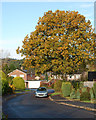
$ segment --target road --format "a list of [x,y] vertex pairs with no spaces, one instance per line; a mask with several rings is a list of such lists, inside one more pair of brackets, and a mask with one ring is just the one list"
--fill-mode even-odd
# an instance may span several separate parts
[[3,112],[8,115],[8,118],[94,118],[94,112],[89,111],[82,109],[71,107],[63,105],[58,104],[52,101],[51,102],[49,98],[36,98],[34,95],[33,91],[32,91],[27,94],[21,95],[17,97],[13,98],[9,100],[3,104]]

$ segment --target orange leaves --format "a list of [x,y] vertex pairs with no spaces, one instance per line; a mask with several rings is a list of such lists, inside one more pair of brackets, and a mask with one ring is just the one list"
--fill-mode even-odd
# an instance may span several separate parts
[[44,16],[39,18],[38,23],[38,24],[35,31],[31,33],[30,37],[27,35],[24,39],[22,49],[20,49],[20,46],[17,50],[17,53],[21,53],[21,54],[26,56],[25,63],[24,61],[25,66],[30,68],[31,67],[36,68],[37,73],[38,72],[42,72],[43,73],[49,70],[54,72],[63,71],[67,72],[72,70],[73,72],[73,67],[76,71],[75,65],[76,65],[78,69],[79,67],[82,63],[80,60],[92,60],[93,55],[94,51],[93,47],[95,43],[94,42],[94,35],[92,30],[92,26],[90,25],[90,21],[85,21],[85,17],[77,12],[73,11],[62,11],[58,10],[54,12],[52,12],[51,10],[45,13],[44,12]]

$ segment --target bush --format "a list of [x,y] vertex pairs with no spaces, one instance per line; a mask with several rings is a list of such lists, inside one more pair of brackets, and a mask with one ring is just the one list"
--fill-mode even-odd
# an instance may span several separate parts
[[44,87],[48,88],[48,83],[41,83],[40,87]]
[[54,90],[59,92],[60,90],[61,92],[62,81],[61,80],[57,80],[54,84]]
[[80,87],[80,89],[84,87],[84,82],[80,82],[79,89]]
[[83,92],[87,92],[87,87],[84,87],[80,90]]
[[2,94],[2,81],[0,79],[0,97]]
[[80,96],[80,100],[82,101],[86,101],[91,99],[90,93],[88,92],[82,92]]
[[81,90],[77,89],[76,94],[76,98],[79,99],[80,99],[80,91]]
[[92,100],[93,99],[94,99],[93,89],[91,88],[89,92]]
[[95,99],[96,97],[96,82],[94,82],[93,87],[93,91]]
[[71,93],[70,94],[70,98],[75,99],[76,97],[75,91],[76,92],[74,88],[73,88]]
[[7,77],[7,82],[8,80],[9,85],[12,85],[12,81],[13,83],[12,79],[15,77],[9,76],[11,77]]
[[8,84],[7,80],[2,80],[2,95],[9,93],[8,92],[9,85]]
[[54,83],[50,84],[52,85],[48,85],[48,88],[50,88],[54,89]]
[[13,89],[10,87],[9,86],[7,90],[8,94],[9,94],[13,93]]
[[74,81],[74,79],[71,83],[73,87],[73,89],[74,87],[76,91],[79,87],[80,85],[80,82],[78,81]]
[[25,85],[24,81],[22,77],[17,77],[13,78],[13,84],[17,91],[18,90],[24,90],[25,89]]
[[61,86],[62,90],[62,93],[64,97],[66,97],[70,96],[71,90],[71,83],[69,82],[62,82],[62,88]]

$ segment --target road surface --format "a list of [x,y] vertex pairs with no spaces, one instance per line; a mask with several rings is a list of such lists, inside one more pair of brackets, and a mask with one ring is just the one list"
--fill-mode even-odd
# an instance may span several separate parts
[[52,101],[51,102],[49,98],[36,98],[33,92],[34,91],[32,91],[27,94],[21,95],[11,99],[7,101],[3,104],[3,112],[8,115],[8,118],[60,118],[58,119],[63,118],[94,118],[94,112],[89,111],[82,109],[71,107],[63,105],[58,104]]

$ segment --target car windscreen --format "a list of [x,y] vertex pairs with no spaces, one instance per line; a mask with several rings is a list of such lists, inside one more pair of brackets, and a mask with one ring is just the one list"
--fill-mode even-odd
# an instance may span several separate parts
[[46,88],[38,88],[37,91],[46,91]]

